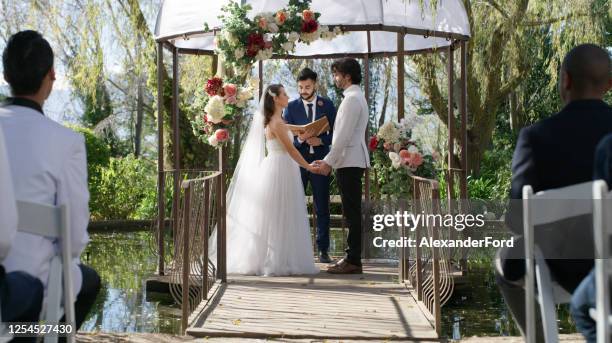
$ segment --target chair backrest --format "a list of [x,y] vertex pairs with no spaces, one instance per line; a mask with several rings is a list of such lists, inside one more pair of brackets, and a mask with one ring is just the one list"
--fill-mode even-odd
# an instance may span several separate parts
[[548,190],[534,194],[531,186],[526,184],[523,188],[523,215],[526,273],[525,279],[526,305],[527,342],[535,342],[536,323],[535,312],[535,286],[536,280],[539,288],[538,297],[542,311],[544,335],[547,342],[557,341],[558,332],[554,304],[559,301],[554,295],[559,293],[555,289],[543,256],[535,251],[534,234],[534,226],[551,223],[566,219],[593,213],[593,182],[586,182],[561,188]]
[[610,342],[610,324],[608,319],[610,315],[610,276],[612,273],[612,268],[610,259],[611,255],[610,239],[612,235],[612,210],[610,206],[612,203],[612,192],[609,191],[608,186],[604,180],[597,180],[593,186],[593,224],[596,254],[595,267],[596,301],[597,343],[606,343]]
[[[65,323],[72,326],[73,333],[76,329],[75,323],[74,298],[71,261],[72,257],[69,228],[69,210],[66,205],[56,206],[21,201],[17,201],[18,219],[18,231],[60,240],[61,246],[60,256],[54,256],[51,261],[47,290],[46,309],[44,316],[45,321],[49,324],[59,323],[62,311],[61,306],[62,294],[64,301]],[[57,336],[46,336],[44,342],[57,342]],[[74,342],[74,335],[69,335],[67,341]]]

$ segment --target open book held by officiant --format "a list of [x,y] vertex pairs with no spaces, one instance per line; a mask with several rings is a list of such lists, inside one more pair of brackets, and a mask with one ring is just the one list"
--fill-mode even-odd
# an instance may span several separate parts
[[287,125],[291,131],[294,136],[299,136],[297,135],[302,134],[308,130],[310,130],[313,132],[313,136],[318,136],[325,132],[330,130],[330,126],[328,120],[326,116],[325,116],[311,123],[304,125]]

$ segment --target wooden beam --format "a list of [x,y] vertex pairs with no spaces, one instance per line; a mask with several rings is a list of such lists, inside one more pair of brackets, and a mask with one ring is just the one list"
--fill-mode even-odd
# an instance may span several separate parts
[[454,55],[452,45],[447,48],[447,59],[448,63],[447,67],[448,81],[448,113],[447,118],[448,140],[448,180],[447,184],[448,188],[448,192],[449,206],[451,203],[451,199],[454,199],[453,193],[454,189],[453,153],[454,153],[454,102],[454,91],[453,87],[454,75]]
[[258,64],[258,68],[259,86],[259,98],[260,100],[263,94],[263,62],[261,59]]
[[[398,87],[397,92],[398,102],[397,100],[398,110],[398,123],[404,116],[404,90],[405,92],[404,83],[404,54],[399,53],[397,57],[397,85]],[[404,34],[398,31],[397,36],[397,52],[404,52]]]
[[177,243],[176,234],[178,230],[179,223],[178,222],[179,217],[178,215],[180,202],[180,178],[181,174],[180,157],[180,147],[179,108],[179,61],[177,48],[173,49],[173,57],[172,72],[173,76],[172,83],[172,111],[173,147],[174,159],[173,158],[174,169],[173,207],[174,209],[173,218],[173,233],[174,243]]
[[465,41],[460,41],[461,61],[461,104],[460,102],[461,110],[461,159],[462,163],[461,196],[462,200],[466,200],[468,198],[467,191],[467,174],[468,170],[467,159],[467,119],[468,121],[467,112],[467,50]]
[[159,275],[164,275],[165,268],[164,263],[164,238],[165,202],[165,183],[164,160],[164,139],[163,118],[164,108],[163,104],[164,100],[163,97],[164,79],[163,70],[164,66],[163,61],[163,44],[158,42],[157,47],[157,124],[158,156],[157,167],[158,171],[157,190],[157,207],[158,211],[157,226],[158,256],[158,271]]
[[[458,40],[469,40],[470,36],[458,33],[440,31],[436,30],[421,29],[415,28],[410,28],[399,26],[376,24],[365,24],[361,25],[338,25],[343,32],[353,32],[374,31],[395,32],[407,35],[423,36],[429,38],[442,38]],[[178,34],[163,36],[156,39],[157,42],[167,42],[173,45],[173,40],[178,39],[188,39],[202,37],[212,36],[221,29],[217,27],[207,31],[203,30],[196,30]],[[333,29],[335,26],[331,25],[329,29]]]

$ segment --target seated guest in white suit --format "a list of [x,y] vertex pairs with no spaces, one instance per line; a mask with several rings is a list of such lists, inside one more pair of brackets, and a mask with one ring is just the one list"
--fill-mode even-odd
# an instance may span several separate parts
[[[3,322],[38,322],[41,309],[43,294],[43,285],[38,279],[24,272],[13,272],[6,274],[3,266],[0,264],[0,295],[1,317]],[[6,151],[4,145],[4,136],[0,128],[0,263],[3,261],[13,243],[17,228],[17,214],[16,205]],[[18,338],[23,342],[27,341],[34,342],[36,338]]]
[[[89,219],[86,153],[83,136],[51,120],[44,115],[43,106],[52,89],[55,78],[53,63],[54,55],[49,43],[36,31],[22,31],[10,37],[3,54],[4,77],[10,86],[12,95],[0,109],[0,126],[4,132],[9,164],[12,174],[16,199],[52,205],[68,204],[70,216],[70,239],[64,243],[71,244],[74,260],[73,264],[74,288],[76,295],[75,310],[77,329],[93,304],[100,287],[100,280],[96,271],[79,263],[80,255],[88,242],[87,226]],[[47,287],[50,262],[58,243],[40,236],[18,232],[13,245],[4,263],[7,271],[24,271],[38,278]]]

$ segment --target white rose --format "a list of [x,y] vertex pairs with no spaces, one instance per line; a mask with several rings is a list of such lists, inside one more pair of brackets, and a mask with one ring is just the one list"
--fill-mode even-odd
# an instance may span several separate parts
[[269,25],[268,23],[268,30],[272,33],[276,33],[280,30],[279,29],[278,25],[274,23],[270,23]]
[[336,36],[342,34],[342,32],[339,26],[337,26],[335,27],[334,28],[333,32]]
[[288,52],[294,51],[293,50],[295,46],[294,43],[290,42],[286,42],[281,45],[282,49]]
[[401,164],[401,159],[398,153],[394,152],[389,152],[389,154],[388,155],[391,160],[393,168],[399,168],[399,167]]
[[216,124],[221,122],[223,117],[225,116],[225,109],[223,97],[216,95],[210,99],[205,107],[205,111],[210,121]]
[[234,51],[234,55],[236,59],[241,59],[245,54],[245,50],[242,48],[238,48]]
[[256,55],[255,58],[256,61],[265,60],[264,52],[263,48],[262,50],[259,50]]
[[238,101],[236,104],[237,107],[242,108],[246,107],[246,101]]
[[288,41],[292,42],[296,42],[300,37],[300,34],[296,32],[292,32],[287,36]]
[[208,138],[208,142],[211,146],[216,147],[218,146],[218,141],[215,134],[213,134]]

